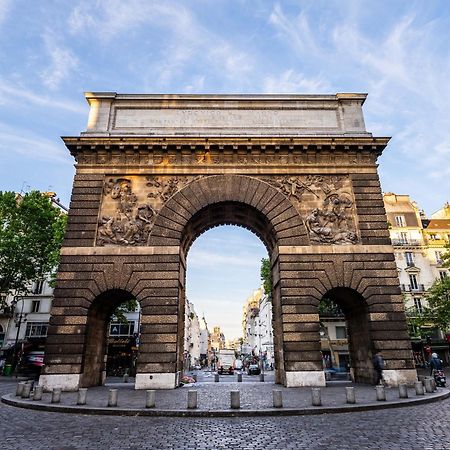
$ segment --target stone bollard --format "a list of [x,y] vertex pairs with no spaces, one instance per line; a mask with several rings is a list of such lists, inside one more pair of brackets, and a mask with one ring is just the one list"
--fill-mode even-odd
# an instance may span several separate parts
[[315,406],[320,406],[322,405],[321,400],[321,389],[319,388],[313,388],[311,389],[312,401],[312,405]]
[[16,395],[17,397],[21,397],[22,396],[22,392],[24,387],[26,383],[24,382],[20,382],[17,384],[16,391]]
[[22,391],[21,398],[29,398],[30,396],[32,385],[31,383],[26,383],[23,388]]
[[386,400],[386,396],[385,387],[382,385],[377,385],[376,388],[376,397],[377,401],[384,401]]
[[424,395],[424,387],[422,381],[416,381],[414,385],[415,385],[415,389],[416,395]]
[[219,382],[219,375],[217,372],[214,377],[214,381],[217,382]]
[[111,389],[109,390],[108,399],[108,407],[117,407],[118,399],[118,390],[116,389]]
[[192,377],[195,382],[197,382],[197,374],[193,374],[193,376]]
[[231,405],[231,409],[240,409],[240,392],[238,391],[231,391],[231,397],[230,395]]
[[398,385],[399,393],[399,398],[408,398],[408,392],[407,385],[405,384],[400,384]]
[[273,404],[274,408],[282,408],[283,404],[282,399],[282,391],[280,390],[273,390]]
[[147,390],[146,393],[146,408],[154,408],[155,406],[155,398],[156,394],[154,390]]
[[87,397],[87,393],[88,389],[86,388],[79,388],[78,393],[77,401],[77,405],[86,405]]
[[238,373],[237,376],[237,382],[242,382],[242,373]]
[[41,386],[35,386],[33,394],[33,400],[42,400],[43,391],[43,387]]
[[264,373],[260,373],[260,377],[259,375],[260,379],[260,382],[264,382],[265,377]]
[[128,383],[129,381],[129,374],[127,373],[126,372],[123,376],[123,383]]
[[436,382],[434,378],[435,377],[431,377],[431,382],[433,390],[433,392],[437,390]]
[[432,379],[428,377],[424,379],[425,391],[427,393],[431,393],[433,392]]
[[346,387],[346,403],[351,404],[355,404],[356,402],[354,387]]
[[195,390],[189,390],[188,393],[187,408],[190,409],[197,409],[197,391]]
[[60,403],[62,389],[60,388],[55,388],[52,390],[51,403]]

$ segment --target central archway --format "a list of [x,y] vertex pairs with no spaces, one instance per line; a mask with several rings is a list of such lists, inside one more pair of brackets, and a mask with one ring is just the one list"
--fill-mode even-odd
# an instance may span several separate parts
[[283,351],[283,335],[280,275],[278,261],[278,250],[280,245],[309,245],[306,229],[292,203],[276,189],[266,182],[247,176],[207,176],[200,177],[173,196],[163,207],[152,230],[149,240],[149,245],[178,245],[180,250],[180,263],[179,312],[177,344],[177,372],[181,372],[183,364],[183,346],[186,269],[186,257],[190,247],[196,238],[209,229],[222,225],[234,225],[244,227],[259,237],[267,249],[270,258],[273,283],[273,316],[275,365],[278,369],[274,380],[279,383],[285,383],[285,365]]

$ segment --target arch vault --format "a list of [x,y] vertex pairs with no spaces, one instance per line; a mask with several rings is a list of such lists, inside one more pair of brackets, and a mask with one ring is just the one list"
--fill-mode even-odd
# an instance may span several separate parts
[[376,162],[390,138],[374,137],[365,130],[362,108],[365,94],[305,95],[123,95],[112,93],[87,93],[90,110],[87,130],[78,137],[62,138],[77,162],[66,236],[64,242],[52,310],[43,374],[39,381],[47,390],[57,386],[69,390],[99,383],[102,332],[106,313],[121,299],[136,298],[141,306],[140,344],[135,388],[175,388],[178,384],[182,362],[186,254],[194,239],[208,229],[221,224],[236,224],[252,230],[265,243],[271,257],[277,381],[287,386],[319,386],[325,384],[320,348],[318,303],[327,293],[343,304],[353,329],[352,353],[356,361],[354,376],[357,381],[367,381],[372,351],[382,348],[386,364],[385,377],[389,383],[412,382],[416,378],[394,258],[387,227]]

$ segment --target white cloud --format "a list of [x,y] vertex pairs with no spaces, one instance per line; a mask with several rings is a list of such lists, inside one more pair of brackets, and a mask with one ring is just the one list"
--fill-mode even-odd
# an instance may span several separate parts
[[88,108],[82,103],[73,102],[68,100],[41,95],[24,87],[11,83],[5,80],[0,79],[0,104],[4,105],[13,106],[20,104],[23,106],[35,105],[53,109],[59,109],[70,112],[86,115]]
[[0,152],[14,152],[25,156],[29,161],[36,160],[46,160],[59,163],[70,163],[72,159],[63,144],[58,144],[55,142],[31,132],[27,129],[21,129],[16,127],[12,128],[4,124],[0,123]]
[[0,0],[0,25],[5,21],[7,17],[11,7],[12,2],[10,1],[12,0]]
[[307,78],[303,73],[297,73],[292,69],[284,71],[280,76],[270,75],[264,78],[263,83],[263,91],[269,93],[328,93],[331,89],[330,83],[321,75],[316,78]]
[[41,72],[41,78],[45,86],[55,91],[59,87],[60,83],[70,76],[78,67],[79,62],[77,58],[70,49],[65,47],[58,43],[56,38],[51,32],[46,32],[43,37],[44,42],[47,53],[50,58],[50,64]]

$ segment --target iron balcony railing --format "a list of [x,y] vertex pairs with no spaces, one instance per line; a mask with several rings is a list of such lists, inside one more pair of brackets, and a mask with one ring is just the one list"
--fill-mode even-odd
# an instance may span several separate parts
[[401,288],[402,292],[425,292],[425,288],[423,284],[419,284],[414,286],[410,284],[401,284]]
[[397,246],[421,246],[422,244],[423,243],[419,240],[403,239],[392,239],[392,245]]

